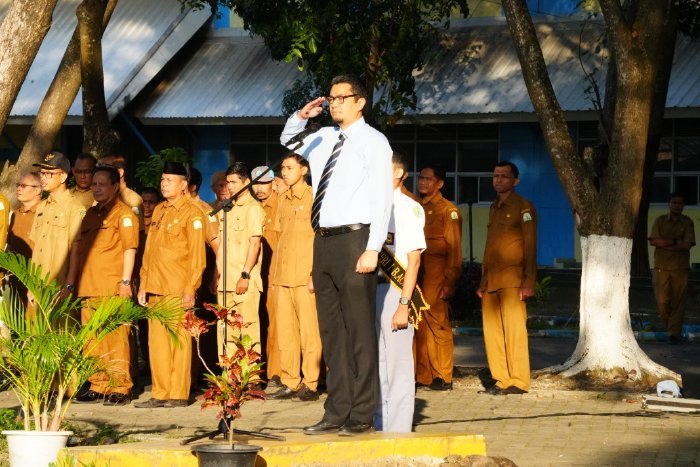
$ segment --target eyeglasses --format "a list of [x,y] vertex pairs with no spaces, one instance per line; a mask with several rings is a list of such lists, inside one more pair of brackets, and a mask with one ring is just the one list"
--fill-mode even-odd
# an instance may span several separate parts
[[61,173],[59,172],[48,172],[40,171],[39,174],[40,178],[51,178],[55,175],[59,175]]
[[30,187],[36,188],[40,188],[40,186],[36,185],[31,185],[19,183],[16,183],[15,186],[17,188],[24,189]]
[[357,97],[360,95],[358,94],[351,94],[349,95],[329,96],[326,97],[326,101],[330,104],[329,105],[333,104],[334,100],[338,102],[338,104],[343,104],[345,99],[348,98],[353,97]]

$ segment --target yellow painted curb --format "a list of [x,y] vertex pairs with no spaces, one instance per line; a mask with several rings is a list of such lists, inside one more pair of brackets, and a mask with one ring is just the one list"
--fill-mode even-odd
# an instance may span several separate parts
[[[335,435],[307,436],[296,434],[285,434],[287,440],[283,442],[253,439],[245,436],[237,437],[236,441],[242,444],[252,444],[264,447],[258,456],[257,466],[278,466],[311,465],[318,463],[342,465],[353,462],[378,460],[396,456],[407,457],[417,457],[424,456],[442,458],[452,455],[486,455],[486,449],[483,436],[451,433],[429,433],[385,434],[377,433],[352,437],[344,437]],[[194,454],[190,452],[190,446],[180,446],[178,440],[161,440],[150,442],[105,446],[72,448],[64,450],[62,459],[69,462],[60,465],[70,465],[72,460],[77,461],[72,464],[99,467],[133,467],[142,466],[193,467],[197,465],[197,460]]]

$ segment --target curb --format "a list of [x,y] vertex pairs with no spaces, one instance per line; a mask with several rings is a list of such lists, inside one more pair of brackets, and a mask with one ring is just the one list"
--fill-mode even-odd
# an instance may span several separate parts
[[[578,339],[579,334],[578,330],[550,329],[542,329],[540,330],[528,330],[528,337],[540,337],[561,338]],[[669,336],[667,332],[633,331],[636,339],[642,341],[649,341],[668,342]],[[483,336],[483,329],[471,327],[455,327],[453,330],[453,335],[458,336],[469,336],[478,337]],[[693,343],[700,342],[700,332],[683,332],[682,337],[685,341]]]

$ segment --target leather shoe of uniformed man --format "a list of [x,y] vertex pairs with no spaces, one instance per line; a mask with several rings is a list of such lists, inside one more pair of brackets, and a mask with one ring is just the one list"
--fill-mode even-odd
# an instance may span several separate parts
[[106,398],[103,405],[108,406],[120,406],[127,405],[131,400],[130,394],[118,393],[110,393]]
[[295,396],[297,392],[286,386],[282,386],[282,388],[275,392],[271,393],[267,395],[266,399],[273,400],[287,400],[291,399]]
[[370,432],[375,430],[372,424],[353,421],[351,420],[347,422],[340,428],[339,433],[341,435],[350,436]]
[[94,403],[98,402],[106,397],[105,394],[99,393],[95,391],[89,389],[78,394],[73,398],[73,402],[78,404],[83,403]]
[[173,408],[188,407],[189,405],[189,400],[187,399],[170,399],[165,402],[164,407],[169,408]]
[[515,386],[510,386],[503,390],[503,394],[510,395],[519,395],[526,394],[528,391],[522,389]]
[[505,395],[504,390],[498,386],[494,385],[489,388],[478,392],[481,394],[486,394],[495,396],[500,395]]
[[159,399],[152,398],[146,401],[138,402],[134,402],[133,405],[136,408],[161,408],[165,407],[165,406],[168,401]]
[[316,401],[319,399],[319,395],[318,391],[314,391],[309,388],[303,383],[300,388],[295,392],[294,398],[304,402],[311,401]]
[[269,390],[280,389],[285,387],[282,383],[280,377],[276,375],[268,379],[265,390]]
[[303,429],[304,434],[311,435],[319,435],[333,433],[338,432],[342,425],[339,424],[334,424],[322,419],[320,422],[314,425],[305,427]]
[[452,382],[448,383],[443,380],[444,379],[437,377],[439,378],[435,378],[429,386],[430,390],[440,391],[444,391],[451,390],[452,388]]

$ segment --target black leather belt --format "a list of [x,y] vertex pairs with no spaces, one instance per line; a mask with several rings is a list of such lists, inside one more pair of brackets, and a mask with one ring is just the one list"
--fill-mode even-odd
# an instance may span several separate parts
[[369,227],[369,224],[363,224],[360,223],[356,224],[352,224],[326,228],[324,227],[319,227],[315,232],[323,237],[327,237],[339,235],[348,233]]

